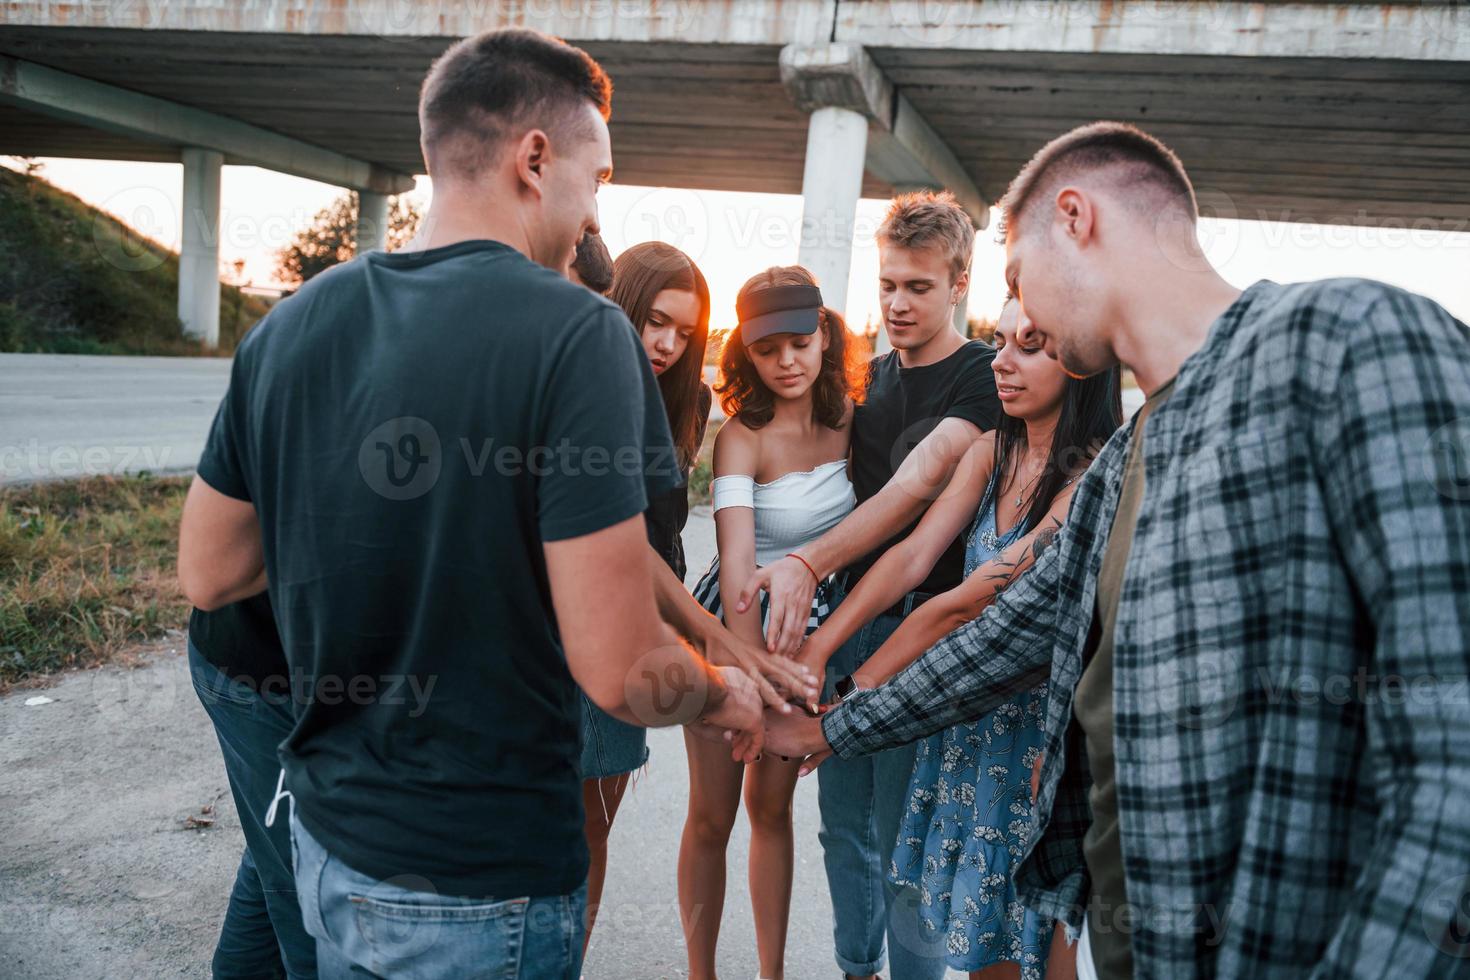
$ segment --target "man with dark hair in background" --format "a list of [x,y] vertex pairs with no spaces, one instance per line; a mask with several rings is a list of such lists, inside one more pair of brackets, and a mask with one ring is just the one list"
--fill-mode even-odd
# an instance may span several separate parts
[[304,679],[294,729],[281,747],[302,913],[324,976],[578,976],[588,866],[578,768],[578,687],[613,716],[641,726],[692,724],[716,739],[731,734],[735,758],[750,760],[761,750],[760,692],[743,668],[713,667],[669,628],[668,574],[646,543],[642,514],[649,496],[680,481],[655,380],[627,319],[616,306],[564,278],[578,240],[597,229],[595,191],[610,176],[609,79],[586,52],[531,30],[490,31],[452,46],[429,71],[420,100],[421,141],[435,192],[420,237],[399,253],[373,252],[323,273],[275,308],[242,344],[182,516],[179,577],[193,604],[208,611],[269,588],[289,662]]
[[568,277],[600,295],[607,295],[613,285],[614,265],[608,249],[599,234],[587,232],[577,244],[574,258],[570,265]]
[[1095,123],[1053,140],[1020,172],[1003,202],[1008,283],[1031,324],[1026,338],[1080,378],[1126,363],[1149,400],[1097,457],[1076,488],[1070,517],[1051,548],[979,618],[957,630],[879,690],[858,691],[819,719],[769,718],[767,749],[785,754],[856,756],[904,744],[990,711],[998,702],[1050,675],[1050,697],[1034,832],[1014,881],[1026,906],[1082,929],[1078,977],[1447,977],[1465,964],[1464,908],[1470,899],[1470,707],[1464,695],[1470,668],[1470,524],[1454,437],[1470,418],[1470,331],[1430,300],[1375,282],[1350,279],[1235,289],[1211,266],[1198,241],[1195,194],[1177,157],[1153,137],[1122,123]]
[[317,976],[314,941],[304,930],[292,866],[289,828],[282,822],[267,827],[265,817],[279,774],[278,745],[288,737],[295,722],[289,682],[289,668],[266,591],[213,611],[192,609],[188,628],[187,649],[192,684],[215,730],[245,844],[211,963],[211,973],[218,980],[282,975],[288,980],[312,980]]

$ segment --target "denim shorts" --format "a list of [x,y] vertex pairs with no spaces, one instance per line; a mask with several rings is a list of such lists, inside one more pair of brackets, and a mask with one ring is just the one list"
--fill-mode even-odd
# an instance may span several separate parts
[[597,779],[620,775],[637,770],[645,764],[649,756],[647,745],[646,729],[620,721],[599,708],[583,693],[579,692],[581,707],[580,729],[582,746],[580,768],[583,779]]

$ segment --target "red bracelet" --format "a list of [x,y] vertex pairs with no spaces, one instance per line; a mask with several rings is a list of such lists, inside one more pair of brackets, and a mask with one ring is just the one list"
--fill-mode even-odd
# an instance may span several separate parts
[[786,556],[794,558],[803,564],[813,576],[816,581],[820,584],[821,578],[817,574],[815,570],[806,560],[796,553],[788,553]]

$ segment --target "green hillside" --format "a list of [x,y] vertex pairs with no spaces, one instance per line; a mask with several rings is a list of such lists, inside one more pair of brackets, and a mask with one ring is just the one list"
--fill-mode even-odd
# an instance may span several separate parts
[[183,337],[177,313],[178,255],[42,179],[0,167],[0,352],[37,352],[110,354],[195,355],[231,352],[239,338],[269,309],[264,299],[244,295],[233,286],[221,285],[220,349],[217,353]]

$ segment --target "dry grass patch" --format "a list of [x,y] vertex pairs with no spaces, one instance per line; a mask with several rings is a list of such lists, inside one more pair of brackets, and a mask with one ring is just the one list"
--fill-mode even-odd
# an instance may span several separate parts
[[144,476],[51,482],[0,490],[0,688],[62,669],[94,665],[114,658],[128,647],[185,626],[190,608],[176,582],[176,552],[179,517],[189,478]]

